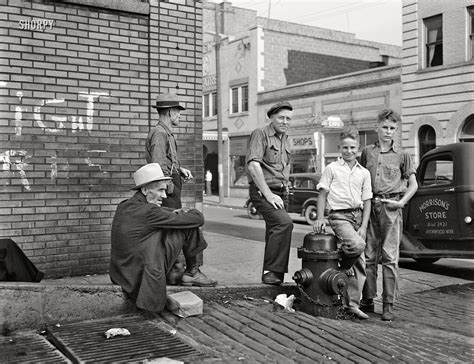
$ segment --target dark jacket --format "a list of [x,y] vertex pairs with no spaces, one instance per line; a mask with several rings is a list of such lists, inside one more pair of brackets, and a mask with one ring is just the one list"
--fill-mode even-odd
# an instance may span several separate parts
[[158,312],[162,310],[166,302],[166,270],[169,270],[182,247],[185,240],[191,236],[198,250],[203,250],[207,246],[201,234],[189,234],[188,229],[196,229],[204,224],[204,218],[201,212],[195,209],[184,212],[175,213],[171,209],[159,207],[146,201],[146,197],[139,190],[133,197],[120,203],[115,214],[112,225],[110,275],[112,282],[120,285],[131,298],[136,300],[137,306],[146,310]]

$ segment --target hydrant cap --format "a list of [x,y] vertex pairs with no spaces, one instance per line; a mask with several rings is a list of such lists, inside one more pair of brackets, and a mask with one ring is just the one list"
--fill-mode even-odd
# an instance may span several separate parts
[[337,250],[337,240],[335,236],[331,234],[320,234],[312,232],[305,235],[303,245],[304,248],[311,251],[325,251],[329,252]]

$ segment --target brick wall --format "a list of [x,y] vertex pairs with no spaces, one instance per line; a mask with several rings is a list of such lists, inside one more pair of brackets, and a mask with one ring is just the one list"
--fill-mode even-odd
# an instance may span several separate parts
[[[399,63],[400,47],[380,43],[356,39],[353,34],[292,23],[258,18],[258,24],[263,28],[263,41],[264,47],[263,54],[265,58],[264,70],[263,89],[267,91],[287,86],[287,71],[290,67],[290,56],[297,54],[305,56],[314,55],[309,60],[313,61],[316,55],[324,55],[335,59],[355,62],[367,62],[367,70],[371,63],[384,62],[388,65]],[[310,81],[309,77],[304,81]],[[344,68],[339,69],[343,72]]]
[[361,60],[315,53],[300,51],[288,50],[288,67],[284,69],[284,71],[286,78],[286,84],[290,85],[302,82],[321,79],[324,78],[358,71],[368,69],[370,68],[370,62]]
[[178,92],[186,107],[177,135],[180,160],[196,175],[195,183],[185,185],[183,197],[186,206],[202,205],[201,61],[202,43],[202,5],[200,1],[182,0],[116,1],[80,0],[59,1],[37,0],[1,0],[0,102],[0,207],[0,237],[14,239],[34,263],[50,277],[104,272],[108,269],[110,245],[110,225],[117,203],[133,194],[129,190],[133,183],[132,173],[145,162],[144,144],[150,125],[156,121],[156,111],[149,106],[159,92]]

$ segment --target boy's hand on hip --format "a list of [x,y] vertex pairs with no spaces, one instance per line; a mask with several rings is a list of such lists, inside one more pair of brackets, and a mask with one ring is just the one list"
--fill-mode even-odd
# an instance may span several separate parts
[[386,199],[381,199],[381,202],[385,204],[386,204],[386,208],[390,210],[396,210],[404,207],[404,204],[396,200]]

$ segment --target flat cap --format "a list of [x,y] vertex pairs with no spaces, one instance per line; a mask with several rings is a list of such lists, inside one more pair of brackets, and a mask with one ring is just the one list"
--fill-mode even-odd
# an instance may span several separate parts
[[284,101],[275,104],[271,106],[269,110],[267,112],[267,116],[270,118],[272,114],[279,112],[282,109],[287,109],[291,111],[293,110],[293,108],[291,104],[288,102]]

